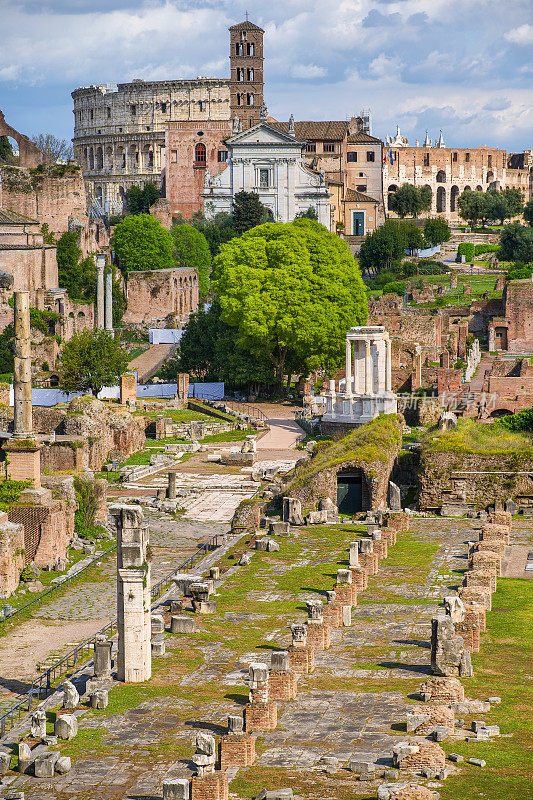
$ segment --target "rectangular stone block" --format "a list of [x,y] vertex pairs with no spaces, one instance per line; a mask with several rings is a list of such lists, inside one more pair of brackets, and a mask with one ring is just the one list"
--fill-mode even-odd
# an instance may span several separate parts
[[162,786],[163,792],[163,800],[189,800],[190,794],[190,778],[165,778]]
[[171,615],[171,633],[176,634],[185,634],[194,633],[196,630],[196,621],[191,617],[187,616]]

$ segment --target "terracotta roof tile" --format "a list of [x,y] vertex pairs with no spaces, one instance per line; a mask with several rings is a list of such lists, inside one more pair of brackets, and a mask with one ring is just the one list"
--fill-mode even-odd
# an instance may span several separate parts
[[0,224],[13,224],[17,225],[32,224],[38,224],[38,221],[25,216],[7,209],[0,209]]
[[353,189],[348,188],[346,191],[344,200],[347,202],[366,202],[379,203],[379,200],[373,198],[368,195]]
[[[302,121],[300,122],[295,122],[295,134],[297,139],[304,140],[315,140],[338,141],[344,139],[348,129],[348,122],[344,121]],[[287,133],[289,125],[288,122],[278,122],[272,125]]]
[[242,22],[232,26],[230,26],[229,30],[257,30],[263,32],[265,31],[258,26],[254,24],[248,20]]
[[347,142],[353,144],[365,143],[382,144],[381,140],[370,135],[362,131],[358,131],[358,132],[348,135]]

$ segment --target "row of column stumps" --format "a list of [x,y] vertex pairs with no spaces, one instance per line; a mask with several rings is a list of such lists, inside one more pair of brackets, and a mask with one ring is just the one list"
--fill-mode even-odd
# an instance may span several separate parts
[[[216,769],[216,742],[212,734],[198,733],[196,739],[196,751],[193,757],[197,774],[191,778],[167,778],[163,783],[163,800],[228,800],[228,769],[249,766],[255,761],[255,734],[273,730],[277,727],[277,702],[296,699],[298,676],[315,671],[314,656],[315,650],[327,650],[330,646],[330,631],[332,627],[345,627],[351,625],[351,607],[357,603],[357,591],[366,588],[368,577],[377,573],[379,559],[387,556],[387,545],[396,543],[396,532],[408,526],[408,517],[403,514],[389,514],[387,524],[380,529],[377,523],[368,523],[368,530],[372,537],[349,543],[350,568],[337,570],[337,581],[333,590],[327,592],[327,604],[317,598],[307,601],[308,620],[290,625],[292,642],[288,649],[272,652],[270,667],[263,663],[250,663],[248,680],[249,700],[241,715],[229,715],[228,720],[228,732],[220,738],[218,753],[218,769]],[[280,790],[289,793],[292,798],[291,790]]]
[[[440,613],[432,618],[431,654],[431,668],[434,676],[420,685],[420,699],[428,704],[428,708],[415,707],[407,719],[407,731],[418,735],[429,734],[438,742],[446,740],[455,728],[455,710],[460,709],[463,714],[473,713],[480,714],[489,713],[491,704],[501,703],[501,697],[491,697],[485,701],[465,699],[464,687],[458,678],[473,676],[470,654],[480,650],[480,635],[486,628],[486,611],[491,611],[491,594],[497,589],[497,578],[501,573],[501,561],[509,541],[512,521],[511,514],[497,504],[489,516],[489,521],[482,526],[479,541],[469,542],[468,569],[456,594],[443,597],[444,614]],[[417,741],[405,741],[394,747],[394,756],[399,767],[420,768],[424,777],[444,779],[447,775],[445,764],[446,754],[437,744]],[[472,737],[467,737],[466,742],[472,739],[486,741],[500,733],[498,726],[490,725],[479,719],[472,723]],[[452,762],[461,763],[465,757],[451,752],[448,757]],[[482,767],[487,763],[480,758],[468,758],[469,763]],[[434,748],[429,753],[429,745]]]

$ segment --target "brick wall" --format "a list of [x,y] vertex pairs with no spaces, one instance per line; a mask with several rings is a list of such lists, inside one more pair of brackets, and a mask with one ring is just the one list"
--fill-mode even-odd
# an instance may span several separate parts
[[195,270],[187,268],[144,271],[135,271],[129,272],[127,282],[127,308],[123,318],[125,323],[130,324],[148,323],[161,320],[176,321],[185,321],[190,313],[197,311],[198,307],[198,277]]

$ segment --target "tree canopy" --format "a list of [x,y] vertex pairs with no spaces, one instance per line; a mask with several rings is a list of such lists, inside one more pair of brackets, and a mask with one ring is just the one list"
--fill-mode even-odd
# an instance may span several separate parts
[[200,299],[204,300],[209,291],[209,280],[211,264],[211,252],[205,236],[199,229],[187,224],[177,224],[172,227],[171,232],[174,242],[174,257],[178,266],[196,269],[198,275]]
[[416,217],[420,212],[431,208],[432,192],[431,188],[427,185],[419,188],[411,184],[406,183],[401,185],[398,189],[390,194],[389,208],[403,218],[410,216]]
[[125,217],[116,227],[111,238],[111,243],[122,271],[124,275],[133,270],[149,270],[170,268],[174,266],[173,252],[174,244],[171,233],[162,226],[159,220],[148,214],[140,214]]
[[147,182],[142,189],[138,186],[132,186],[126,193],[126,205],[128,214],[135,215],[137,214],[148,213],[150,208],[160,197],[160,191],[152,182]]
[[533,198],[526,203],[524,207],[523,214],[524,220],[528,222],[529,226],[533,226]]
[[0,136],[0,163],[12,163],[14,156],[12,147],[9,138],[6,136]]
[[427,219],[424,225],[424,237],[427,242],[434,246],[441,244],[447,241],[451,238],[451,228],[443,217],[438,217],[433,219]]
[[257,193],[242,190],[235,194],[233,200],[232,214],[233,222],[233,227],[237,235],[241,234],[263,223],[265,223],[273,218],[271,211],[262,204]]
[[523,226],[518,223],[514,223],[504,227],[501,233],[500,240],[501,249],[499,254],[502,260],[509,261],[515,261],[527,263],[533,261],[533,228]]
[[491,189],[484,193],[480,191],[465,190],[459,197],[457,203],[461,217],[475,226],[481,220],[483,228],[487,222],[499,222],[502,226],[506,220],[517,216],[521,213],[523,206],[523,200],[520,191],[514,188],[508,188],[503,190]]
[[36,145],[45,155],[49,160],[54,162],[58,160],[66,161],[73,158],[73,147],[71,142],[65,139],[61,139],[50,133],[39,133],[32,139]]
[[390,270],[400,260],[407,250],[413,251],[422,248],[424,240],[420,229],[413,220],[406,220],[388,219],[383,225],[367,235],[361,247],[359,255],[359,261],[364,274],[374,274],[382,270]]
[[358,267],[346,243],[317,223],[307,219],[299,219],[289,224],[269,223],[256,227],[224,245],[213,264],[213,286],[221,308],[221,319],[237,329],[237,344],[259,359],[270,360],[280,384],[286,370],[302,372],[321,367],[331,370],[341,365],[344,354],[345,333],[351,326],[363,324],[367,316],[366,295]]
[[102,329],[96,329],[75,334],[63,347],[61,354],[61,362],[59,386],[64,392],[81,391],[90,391],[95,397],[103,387],[115,385],[127,368],[129,359],[125,350],[121,349],[119,342],[108,332]]

